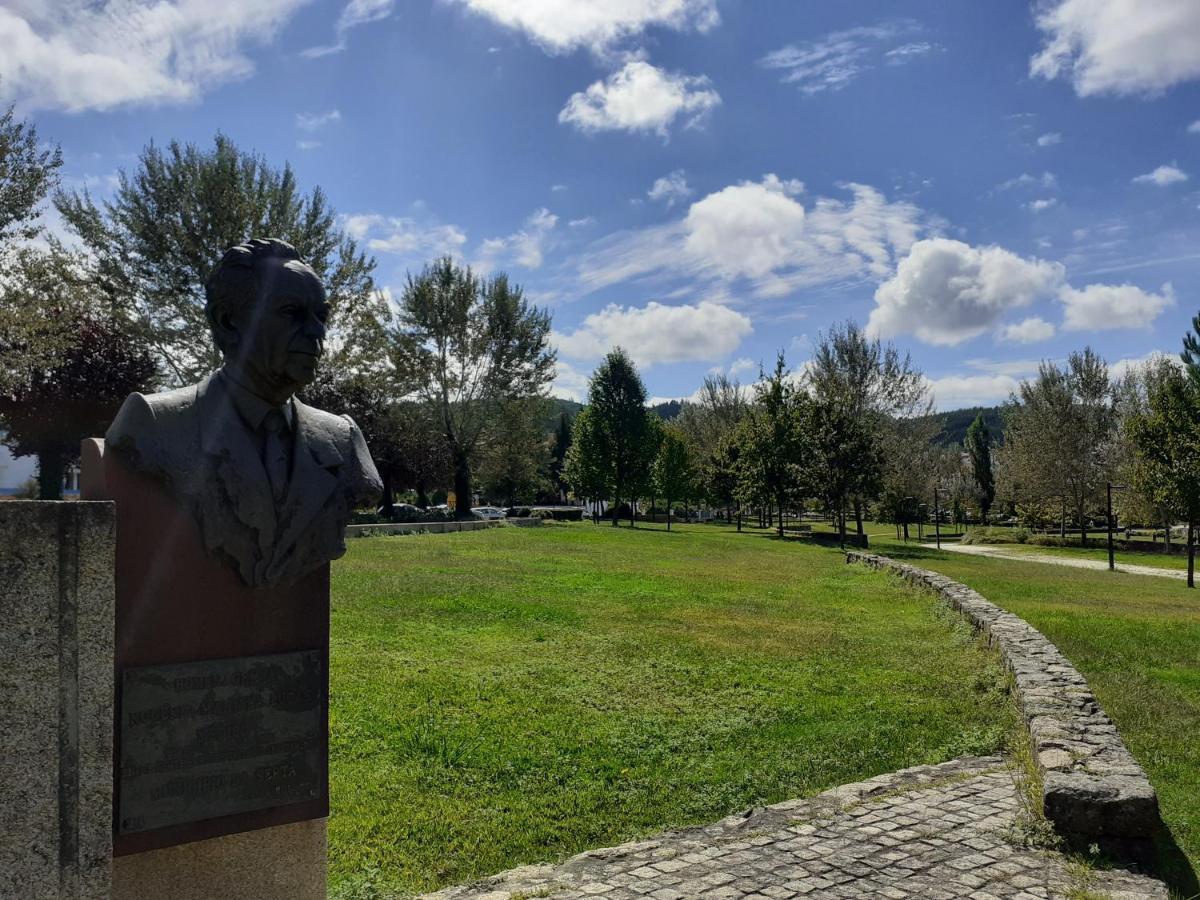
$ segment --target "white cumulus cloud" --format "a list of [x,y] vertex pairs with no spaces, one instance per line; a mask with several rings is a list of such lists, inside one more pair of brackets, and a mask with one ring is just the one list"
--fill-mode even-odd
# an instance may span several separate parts
[[1078,96],[1100,95],[1157,94],[1174,85],[1200,77],[1200,4],[1193,0],[1057,0],[1043,6],[1036,20],[1045,40],[1041,51],[1030,60],[1031,74],[1049,79],[1060,77],[1070,78]]
[[1041,212],[1058,204],[1057,198],[1040,198],[1034,200],[1029,204],[1029,208],[1034,212]]
[[1148,292],[1130,284],[1116,285],[1094,284],[1078,290],[1064,285],[1059,293],[1059,300],[1064,304],[1065,310],[1063,327],[1067,330],[1103,330],[1134,329],[1149,330],[1157,316],[1175,302],[1173,287],[1168,283],[1163,285],[1159,293]]
[[611,304],[598,312],[588,315],[578,329],[568,334],[556,333],[553,340],[561,353],[575,359],[598,359],[617,345],[624,348],[638,365],[647,367],[658,363],[713,360],[731,352],[753,331],[751,320],[743,314],[720,304],[704,301],[694,305],[669,306],[652,301],[643,307],[627,307]]
[[933,394],[936,410],[943,411],[979,406],[994,406],[1008,399],[1019,387],[1018,381],[1010,375],[1002,374],[991,374],[987,375],[950,375],[926,380]]
[[657,179],[647,193],[651,200],[664,200],[668,208],[690,196],[693,192],[687,183],[685,171],[678,169]]
[[1057,145],[1062,142],[1062,134],[1058,132],[1051,132],[1040,135],[1036,140],[1038,147],[1045,147]]
[[559,113],[559,121],[587,133],[609,130],[624,130],[634,132],[654,132],[666,138],[670,127],[678,118],[685,117],[687,126],[698,125],[721,101],[719,94],[713,90],[707,77],[686,75],[664,71],[643,60],[631,60],[605,80],[595,82],[584,91],[573,94]]
[[852,195],[849,201],[818,196],[807,208],[798,197],[804,189],[802,182],[767,174],[758,182],[746,181],[720,189],[693,203],[682,220],[663,225],[615,234],[594,244],[578,261],[580,282],[589,291],[627,280],[656,274],[700,278],[723,284],[745,278],[756,295],[766,297],[781,296],[804,287],[865,278],[885,279],[919,235],[921,210],[906,202],[892,202],[871,186],[856,184],[842,185]]
[[1051,296],[1065,278],[1062,265],[1035,259],[1024,259],[998,246],[975,247],[953,239],[935,238],[916,242],[907,256],[899,264],[895,275],[880,285],[875,292],[876,306],[868,319],[868,332],[883,337],[909,333],[930,344],[952,346],[989,331],[1006,312],[1031,305],[1035,300]]
[[0,9],[0,96],[30,109],[56,109],[71,112],[196,101],[209,88],[253,75],[254,65],[245,52],[249,46],[269,42],[305,0],[263,0],[250,4],[229,0],[163,0],[150,4],[130,0],[39,2],[35,0],[8,0]]
[[1173,164],[1159,166],[1151,172],[1140,175],[1132,179],[1134,183],[1145,184],[1153,184],[1160,187],[1165,187],[1175,183],[1187,181],[1189,176]]
[[1020,322],[1006,325],[999,330],[999,338],[1004,341],[1023,344],[1035,343],[1047,340],[1055,335],[1056,330],[1054,325],[1039,317],[1027,317]]
[[522,32],[550,53],[564,53],[584,46],[599,55],[621,40],[638,36],[647,28],[656,26],[677,30],[706,31],[720,23],[715,0],[561,0],[453,0],[474,13],[485,16],[503,27]]
[[1189,124],[1186,130],[1190,134],[1200,134],[1200,119],[1198,119]]

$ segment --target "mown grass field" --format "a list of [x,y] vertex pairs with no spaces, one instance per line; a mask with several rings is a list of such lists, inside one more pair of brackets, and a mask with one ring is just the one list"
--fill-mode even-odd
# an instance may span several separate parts
[[351,541],[348,556],[334,565],[332,631],[330,882],[333,897],[373,898],[426,890],[688,824],[708,822],[749,806],[804,795],[902,767],[999,749],[1015,722],[998,665],[954,615],[940,612],[934,601],[863,567],[847,567],[838,552],[710,526],[626,529],[559,523],[538,529],[507,528],[461,534],[366,538]]
[[1200,590],[1189,590],[1182,581],[973,556],[926,549],[897,541],[892,526],[874,525],[868,529],[873,550],[943,573],[972,587],[993,602],[1022,617],[1048,636],[1086,677],[1105,710],[1113,718],[1128,746],[1146,769],[1160,797],[1163,816],[1186,860],[1164,845],[1162,866],[1181,897],[1200,893],[1194,873],[1200,869]]

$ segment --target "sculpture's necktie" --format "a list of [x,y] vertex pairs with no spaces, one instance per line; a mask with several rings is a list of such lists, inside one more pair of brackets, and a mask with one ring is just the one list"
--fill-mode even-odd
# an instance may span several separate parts
[[288,442],[289,433],[286,418],[279,409],[271,409],[264,418],[263,424],[266,434],[263,453],[263,460],[275,503],[280,505],[286,495],[289,465]]

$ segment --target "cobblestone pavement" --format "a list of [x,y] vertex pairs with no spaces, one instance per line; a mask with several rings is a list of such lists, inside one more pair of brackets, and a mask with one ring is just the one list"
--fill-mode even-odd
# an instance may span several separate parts
[[917,767],[828,791],[810,799],[789,801],[727,818],[711,826],[670,833],[653,839],[581,854],[558,866],[527,866],[470,885],[451,888],[426,896],[428,900],[525,900],[531,898],[626,900],[690,900],[694,898],[752,898],[756,900],[865,897],[994,900],[1001,898],[1168,898],[1163,883],[1125,871],[1099,871],[1074,863],[1056,852],[1025,848],[1014,841],[1022,815],[1021,793],[1003,757],[966,758],[936,766]]
[[[1032,552],[1026,553],[998,548],[994,545],[966,545],[947,541],[942,544],[941,550],[951,552],[985,556],[1016,561],[1040,563],[1099,571],[1107,571],[1108,567],[1107,561],[1081,558],[1070,558]],[[1155,576],[1186,580],[1186,571],[1155,566],[1116,562],[1115,567],[1117,571],[1129,574]],[[926,543],[919,546],[928,549],[937,549],[936,544]]]

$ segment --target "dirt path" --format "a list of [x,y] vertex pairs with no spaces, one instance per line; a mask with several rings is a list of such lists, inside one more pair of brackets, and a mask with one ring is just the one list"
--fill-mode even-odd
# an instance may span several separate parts
[[[941,549],[946,551],[991,557],[1016,561],[1031,562],[1102,571],[1107,570],[1108,565],[1106,561],[1088,559],[1076,559],[1040,554],[1025,554],[1007,550],[995,545],[965,545],[949,542],[944,542]],[[1186,580],[1186,571],[1143,565],[1118,563],[1115,570],[1130,574],[1155,576]],[[936,549],[936,544],[926,543],[920,546],[929,549]]]

